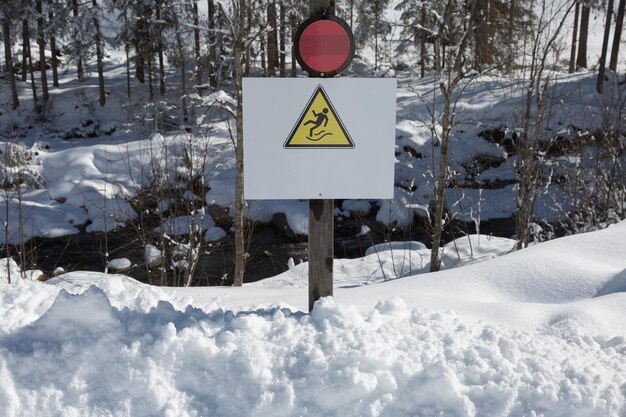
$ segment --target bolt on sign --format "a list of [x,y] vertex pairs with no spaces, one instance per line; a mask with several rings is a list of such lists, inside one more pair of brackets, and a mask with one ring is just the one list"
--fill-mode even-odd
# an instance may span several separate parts
[[249,199],[382,199],[393,198],[395,150],[396,79],[325,78],[244,78],[243,83],[244,141],[244,198]]

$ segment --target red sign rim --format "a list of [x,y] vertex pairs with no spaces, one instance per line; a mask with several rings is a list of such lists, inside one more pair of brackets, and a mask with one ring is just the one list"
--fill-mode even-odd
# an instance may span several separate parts
[[[293,46],[294,48],[296,59],[300,66],[304,70],[312,77],[332,77],[342,73],[351,64],[355,51],[354,37],[350,26],[343,20],[334,16],[316,15],[308,18],[298,27],[295,37]],[[349,41],[349,51],[344,61],[334,69],[322,72],[308,65],[301,55],[300,46],[300,42],[305,30],[315,23],[322,20],[331,21],[339,25],[345,32]]]

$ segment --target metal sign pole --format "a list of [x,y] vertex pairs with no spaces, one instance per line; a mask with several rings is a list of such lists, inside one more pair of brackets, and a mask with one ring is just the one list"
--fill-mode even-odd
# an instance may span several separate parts
[[[333,296],[333,270],[334,248],[334,199],[316,199],[309,201],[309,211],[308,220],[309,224],[308,245],[309,277],[309,312],[313,309],[315,301],[322,297]],[[334,15],[335,0],[310,0],[310,15],[323,14]]]

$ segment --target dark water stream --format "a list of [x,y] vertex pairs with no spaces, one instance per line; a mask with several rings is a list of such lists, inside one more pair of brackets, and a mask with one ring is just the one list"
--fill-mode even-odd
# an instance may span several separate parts
[[[107,260],[105,254],[110,254],[108,259],[125,258],[131,260],[133,267],[123,273],[143,282],[159,284],[162,276],[156,270],[148,271],[144,261],[144,246],[131,227],[106,234],[82,232],[74,235],[50,239],[35,238],[26,244],[27,268],[38,268],[49,276],[59,266],[66,271],[83,270],[104,272]],[[248,248],[250,256],[246,268],[244,282],[251,282],[281,273],[286,270],[289,257],[297,262],[307,260],[307,237],[284,232],[275,224],[255,225]],[[366,249],[374,244],[386,241],[402,241],[415,240],[430,245],[429,235],[423,221],[416,221],[411,229],[390,231],[378,224],[373,217],[335,219],[335,258],[355,258],[363,256]],[[234,241],[231,235],[214,244],[203,244],[197,268],[192,285],[231,285],[234,270],[233,257]],[[480,233],[502,237],[511,237],[514,233],[513,219],[501,219],[481,223]],[[446,242],[465,235],[475,233],[475,225],[456,222],[452,225],[444,236]],[[171,269],[167,271],[168,284],[176,284],[175,273]],[[364,236],[357,236],[363,224],[372,230]]]

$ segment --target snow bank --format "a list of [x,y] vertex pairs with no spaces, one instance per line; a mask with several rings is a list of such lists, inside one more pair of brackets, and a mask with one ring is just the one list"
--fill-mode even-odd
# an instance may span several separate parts
[[161,302],[148,311],[114,308],[104,291],[93,286],[78,296],[61,290],[49,310],[34,323],[0,337],[0,404],[7,417],[28,415],[47,416],[269,416],[321,415],[332,416],[402,416],[406,415],[463,417],[486,416],[620,416],[625,407],[623,387],[626,382],[626,338],[596,340],[575,332],[564,337],[546,334],[529,334],[483,324],[467,326],[454,313],[440,314],[424,309],[409,308],[399,298],[380,303],[365,316],[328,300],[320,302],[310,316],[284,309],[276,308],[237,312],[218,310],[208,313],[191,307],[179,312],[170,303]]
[[208,241],[214,241],[222,239],[226,236],[226,232],[221,228],[216,226],[213,217],[203,209],[201,209],[192,215],[185,215],[166,218],[163,223],[163,226],[156,227],[153,231],[157,233],[164,233],[173,236],[188,235],[191,233],[197,233],[206,231],[204,239]]
[[[303,288],[278,288],[259,284],[236,288],[194,288],[163,291],[120,275],[78,272],[61,275],[44,283],[13,279],[10,285],[0,275],[0,409],[3,417],[40,416],[181,416],[340,416],[553,417],[623,417],[626,405],[626,221],[605,230],[554,240],[528,249],[464,267],[370,285],[347,285],[364,279],[357,274],[368,262],[383,261],[390,252],[409,253],[425,250],[416,243],[383,247],[353,265],[343,263],[337,274],[346,278],[336,291],[336,300],[322,299],[310,315],[285,306],[307,300]],[[510,249],[511,241],[479,237],[458,239],[456,256],[447,262],[471,262],[474,256],[490,257]],[[198,294],[193,305],[177,295]],[[375,283],[378,271],[366,283]]]
[[502,238],[486,235],[474,235],[476,234],[456,239],[446,244],[444,247],[442,259],[442,269],[448,269],[484,261],[493,258],[513,252],[516,246],[516,241],[512,239]]
[[[567,237],[545,242],[521,251],[511,252],[513,241],[482,236],[478,245],[478,236],[470,237],[472,245],[466,236],[444,247],[444,266],[449,269],[436,273],[427,273],[431,253],[427,250],[411,250],[400,248],[350,260],[336,259],[334,263],[335,299],[339,302],[355,306],[365,313],[382,298],[401,297],[411,306],[423,306],[439,312],[453,310],[470,320],[480,320],[529,332],[545,328],[579,328],[592,335],[626,335],[626,221],[600,231]],[[279,303],[306,310],[307,304],[308,264],[300,263],[284,273],[240,288],[213,287],[202,289],[172,289],[176,294],[193,297],[196,305],[218,301],[221,306],[234,309],[246,309],[253,305]],[[484,260],[494,258],[484,262],[474,263],[479,259]]]
[[244,215],[249,219],[256,221],[267,223],[271,222],[275,214],[284,213],[289,227],[295,234],[302,235],[308,235],[308,202],[299,200],[254,200],[249,202],[245,208]]
[[[377,244],[366,249],[364,257],[353,259],[334,259],[334,284],[336,288],[351,287],[373,284],[426,273],[430,270],[430,263],[431,251],[421,242],[410,241],[404,242],[399,241]],[[451,241],[443,247],[442,269],[455,268],[504,255],[512,251],[515,245],[514,240],[483,235],[471,235]],[[308,284],[308,262],[302,262],[296,265],[294,261],[287,271],[278,275],[249,284],[246,286],[276,288],[293,287],[306,288]]]

